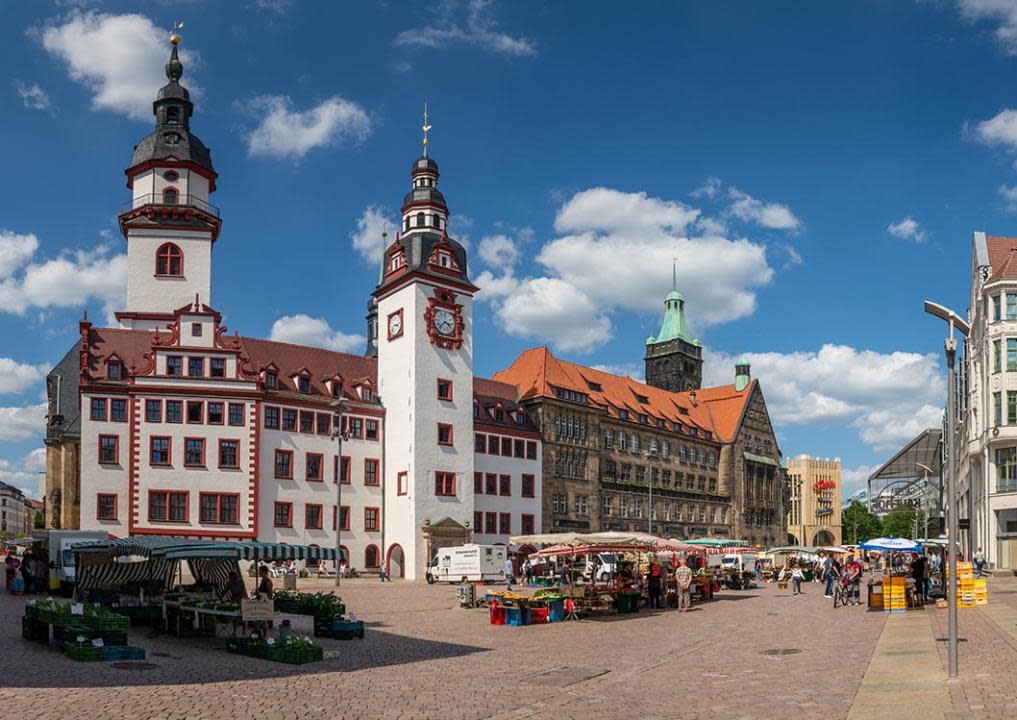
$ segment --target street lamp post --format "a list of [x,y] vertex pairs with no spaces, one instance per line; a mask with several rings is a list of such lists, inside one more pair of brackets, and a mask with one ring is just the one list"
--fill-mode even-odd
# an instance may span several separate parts
[[923,521],[923,538],[928,538],[928,506],[929,484],[929,479],[933,471],[927,466],[921,463],[916,463],[917,467],[923,470],[924,474],[924,480],[921,501],[921,510]]
[[[649,464],[646,469],[646,474],[649,492],[648,506],[647,510],[648,534],[652,535],[653,507],[653,468]],[[646,453],[645,458],[649,461],[656,459],[656,453],[651,450]]]
[[949,330],[944,345],[947,364],[947,463],[947,501],[949,578],[948,585],[948,673],[950,677],[957,677],[958,673],[957,562],[958,539],[957,494],[954,442],[956,413],[955,394],[955,383],[956,379],[955,360],[957,341],[954,335],[956,329],[966,336],[970,334],[970,326],[961,316],[946,307],[930,301],[924,301],[924,312],[940,318],[948,323]]
[[343,428],[343,416],[346,405],[345,398],[339,398],[335,404],[335,412],[333,418],[333,428],[331,436],[337,443],[337,452],[338,462],[336,482],[336,510],[335,514],[336,534],[335,546],[336,550],[335,571],[335,588],[340,586],[341,538],[342,519],[341,515],[342,509],[341,505],[343,477],[342,444],[345,437],[345,432]]

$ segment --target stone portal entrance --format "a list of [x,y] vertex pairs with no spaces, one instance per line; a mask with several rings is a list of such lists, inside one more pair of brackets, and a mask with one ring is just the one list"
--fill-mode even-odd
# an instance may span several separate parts
[[421,531],[426,552],[423,562],[423,566],[427,566],[440,548],[458,546],[470,542],[471,538],[471,531],[469,527],[462,524],[451,518],[447,517],[433,524],[426,520],[421,527]]

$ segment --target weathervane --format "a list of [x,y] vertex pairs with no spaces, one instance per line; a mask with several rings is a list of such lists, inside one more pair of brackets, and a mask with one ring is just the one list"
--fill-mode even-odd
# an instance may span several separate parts
[[422,129],[424,134],[423,139],[423,155],[426,159],[428,155],[428,146],[429,142],[428,137],[428,133],[432,127],[428,122],[428,107],[425,99],[424,115],[423,116],[424,123]]
[[169,40],[174,45],[178,45],[181,39],[178,31],[184,28],[184,21],[177,21],[171,29]]

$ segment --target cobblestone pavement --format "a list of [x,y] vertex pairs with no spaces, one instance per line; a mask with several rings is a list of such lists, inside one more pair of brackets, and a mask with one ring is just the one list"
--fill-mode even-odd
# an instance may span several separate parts
[[[619,718],[623,717],[700,719],[805,718],[843,718],[847,713],[887,617],[858,608],[833,609],[818,585],[809,584],[801,597],[770,585],[748,591],[726,591],[687,614],[667,611],[519,628],[489,625],[487,611],[457,609],[455,587],[358,579],[346,583],[340,592],[349,609],[368,624],[363,641],[321,641],[326,648],[339,651],[337,658],[297,667],[226,654],[222,639],[147,638],[147,628],[131,630],[131,642],[148,650],[147,664],[76,663],[51,650],[19,638],[23,600],[0,592],[0,704],[5,720],[67,718],[213,718],[255,720],[266,718]],[[328,588],[328,582],[303,583],[300,589]]]

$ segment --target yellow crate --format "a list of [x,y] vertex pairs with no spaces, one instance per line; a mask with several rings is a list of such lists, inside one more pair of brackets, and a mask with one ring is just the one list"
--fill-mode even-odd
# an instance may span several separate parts
[[958,573],[966,571],[973,571],[973,562],[957,562]]
[[973,580],[976,591],[980,590],[984,591],[987,590],[987,580],[983,578],[981,579],[977,579]]
[[977,598],[976,596],[975,605],[977,606],[981,606],[988,605],[988,599],[986,598]]

